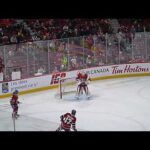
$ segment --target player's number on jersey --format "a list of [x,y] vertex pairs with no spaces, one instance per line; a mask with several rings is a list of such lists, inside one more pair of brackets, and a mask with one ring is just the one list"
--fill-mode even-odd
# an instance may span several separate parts
[[70,117],[67,117],[63,119],[64,123],[69,124],[71,124],[72,120]]

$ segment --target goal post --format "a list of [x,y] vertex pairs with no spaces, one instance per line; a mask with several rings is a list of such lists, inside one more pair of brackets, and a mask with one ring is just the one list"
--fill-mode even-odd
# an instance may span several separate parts
[[62,99],[64,95],[72,93],[76,93],[77,89],[77,83],[76,85],[77,81],[76,83],[76,77],[71,77],[69,78],[60,78],[59,81],[58,91],[57,95],[58,95],[60,99]]

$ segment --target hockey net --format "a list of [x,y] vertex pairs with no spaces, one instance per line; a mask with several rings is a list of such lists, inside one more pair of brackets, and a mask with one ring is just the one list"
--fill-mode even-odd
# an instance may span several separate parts
[[72,77],[70,78],[60,78],[59,81],[58,91],[57,96],[60,96],[58,97],[62,99],[64,95],[74,93],[76,93],[77,89],[77,86],[76,77]]

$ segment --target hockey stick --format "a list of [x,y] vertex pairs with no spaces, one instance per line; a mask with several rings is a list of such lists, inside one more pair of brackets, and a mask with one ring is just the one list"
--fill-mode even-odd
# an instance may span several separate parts
[[14,133],[16,131],[15,118],[15,114],[14,111],[12,115],[13,121]]

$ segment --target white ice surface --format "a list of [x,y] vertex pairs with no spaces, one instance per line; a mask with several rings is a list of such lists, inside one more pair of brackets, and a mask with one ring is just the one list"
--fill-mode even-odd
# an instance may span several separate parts
[[[19,112],[20,116],[16,121],[16,131],[55,131],[60,123],[60,116],[64,113],[69,112],[73,109],[77,110],[76,118],[77,116],[77,127],[78,131],[150,131],[150,77],[131,77],[129,78],[115,79],[111,79],[99,81],[92,81],[89,86],[90,91],[93,96],[89,99],[85,99],[83,96],[82,99],[77,100],[74,98],[74,94],[66,95],[64,96],[63,100],[56,98],[56,90],[49,90],[37,93],[19,96],[19,99],[22,103],[19,108]],[[11,116],[12,109],[9,105],[9,98],[0,100],[0,131],[13,131],[13,122]]]

